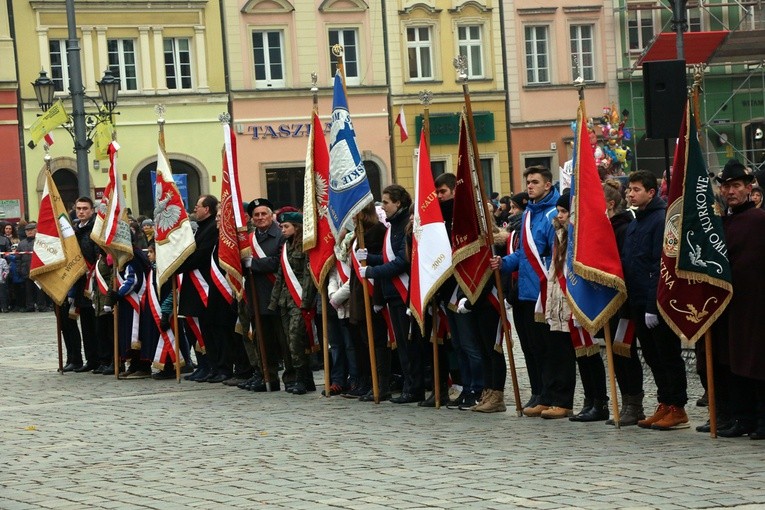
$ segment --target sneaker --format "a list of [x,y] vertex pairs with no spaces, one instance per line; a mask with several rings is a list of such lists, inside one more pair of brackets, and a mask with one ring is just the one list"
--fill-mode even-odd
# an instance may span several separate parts
[[371,389],[365,385],[359,384],[354,384],[348,391],[342,394],[343,397],[348,398],[358,398],[366,394]]
[[[331,384],[329,390],[329,395],[332,396],[340,395],[343,391],[341,385],[337,384]],[[321,394],[323,395],[321,396],[326,396],[326,390],[322,390]]]
[[668,412],[662,418],[651,425],[651,429],[660,430],[670,430],[681,429],[690,427],[689,419],[683,407],[678,407],[673,405],[668,407]]
[[478,401],[478,397],[476,393],[472,391],[463,391],[463,395],[462,402],[456,407],[460,410],[466,411],[477,405]]
[[660,402],[653,415],[642,420],[638,421],[637,425],[642,428],[651,428],[652,425],[662,419],[666,415],[670,412],[670,406],[669,406]]
[[463,390],[456,398],[447,402],[446,407],[449,409],[459,409],[460,405],[463,403],[466,396],[469,392],[467,390]]

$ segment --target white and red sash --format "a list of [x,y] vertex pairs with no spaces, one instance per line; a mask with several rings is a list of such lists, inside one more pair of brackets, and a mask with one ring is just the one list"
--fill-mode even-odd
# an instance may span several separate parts
[[157,345],[154,356],[153,364],[156,368],[165,369],[165,360],[169,358],[174,365],[178,361],[175,352],[175,336],[172,329],[164,330],[160,327],[161,317],[161,306],[154,282],[154,271],[150,270],[148,277],[149,285],[146,293],[150,311],[157,329],[159,330],[160,340]]
[[527,259],[539,279],[540,285],[540,291],[535,308],[535,315],[544,315],[544,311],[546,306],[547,282],[547,278],[546,271],[537,247],[534,242],[531,230],[531,212],[526,212],[524,219],[524,234],[522,237],[522,246]]
[[[131,349],[141,349],[141,340],[139,336],[140,310],[141,305],[146,288],[146,279],[144,274],[144,278],[140,286],[136,290],[135,286],[123,297],[130,305],[132,309],[132,318],[130,342]],[[126,279],[117,271],[117,279],[120,289],[124,284]]]
[[[408,302],[409,282],[409,276],[406,272],[393,277],[392,282],[399,294],[402,300],[405,304]],[[387,227],[384,237],[384,247],[382,255],[384,263],[388,263],[396,257],[392,247],[391,234],[392,227]]]
[[303,291],[302,286],[289,263],[287,251],[287,242],[282,246],[281,265],[284,281],[296,305],[301,311],[302,316],[305,323],[308,342],[308,346],[309,352],[315,352],[319,349],[318,340],[318,334],[315,326],[314,319],[316,314],[315,309],[303,309],[303,304],[302,295]]
[[226,279],[216,262],[214,253],[211,258],[210,273],[214,284],[228,304],[232,304],[234,299],[234,293],[232,287]]
[[[250,235],[250,245],[252,249],[252,257],[256,259],[268,258],[257,240],[256,232],[252,232]],[[273,285],[276,279],[276,275],[273,273],[265,273],[265,275]]]
[[347,262],[343,261],[336,257],[335,262],[336,267],[338,275],[342,284],[347,283],[350,278],[350,274],[351,269]]
[[[351,250],[351,261],[353,269],[356,275],[360,282],[364,279],[360,276],[360,261],[356,258],[357,243],[354,239]],[[372,296],[374,292],[374,279],[370,278],[367,278],[367,286],[369,295]]]
[[206,350],[205,342],[201,331],[200,322],[198,317],[185,317],[187,325],[191,332],[194,336],[196,340],[195,351],[205,354]]
[[107,295],[110,288],[110,285],[106,281],[101,273],[98,269],[98,263],[96,264],[95,277],[96,283],[99,290],[102,295]]
[[207,282],[199,269],[196,269],[189,273],[189,278],[192,283],[196,289],[199,296],[202,301],[205,308],[208,306],[209,296],[209,286]]
[[635,337],[635,322],[629,319],[623,318],[619,320],[614,337],[613,348],[615,353],[626,357],[630,357],[630,350]]
[[92,299],[93,295],[94,287],[94,276],[97,271],[96,264],[91,265],[86,259],[86,264],[87,270],[85,276],[86,278],[84,292],[85,297]]

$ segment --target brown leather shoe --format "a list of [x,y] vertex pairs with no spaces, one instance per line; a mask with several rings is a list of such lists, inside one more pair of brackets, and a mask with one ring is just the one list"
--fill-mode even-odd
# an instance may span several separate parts
[[542,411],[540,415],[543,419],[560,419],[573,416],[573,411],[572,409],[555,406],[554,406]]
[[546,405],[540,404],[533,407],[523,409],[523,414],[528,417],[537,417],[541,416],[542,412],[550,408],[551,407]]
[[670,411],[670,406],[669,406],[660,402],[653,415],[645,419],[638,421],[637,425],[642,428],[650,428],[655,423],[659,421],[667,415]]
[[669,411],[663,418],[651,425],[651,429],[662,430],[671,430],[689,428],[690,426],[689,420],[684,408],[675,406],[669,406]]

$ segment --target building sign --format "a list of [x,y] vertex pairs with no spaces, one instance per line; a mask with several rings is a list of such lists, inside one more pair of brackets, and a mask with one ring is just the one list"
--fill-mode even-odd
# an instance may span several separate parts
[[[459,141],[459,130],[460,114],[456,113],[450,114],[432,114],[429,116],[430,126],[430,141],[431,145],[457,145]],[[490,112],[474,112],[473,115],[476,132],[476,136],[477,142],[491,142],[495,140],[494,121],[494,115]],[[419,139],[423,118],[422,114],[415,117],[416,138]]]
[[[305,123],[285,123],[277,125],[263,124],[265,125],[248,125],[245,132],[250,135],[251,139],[256,140],[263,140],[307,137],[310,133],[311,125],[310,121]],[[331,123],[325,123],[324,132],[325,135],[329,133],[331,128]]]
[[0,200],[0,219],[5,220],[17,220],[21,218],[20,209],[20,200],[16,199],[10,200]]

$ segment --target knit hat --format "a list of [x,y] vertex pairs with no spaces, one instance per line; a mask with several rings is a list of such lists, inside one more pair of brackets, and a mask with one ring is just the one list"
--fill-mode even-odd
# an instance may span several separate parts
[[146,219],[142,221],[141,225],[142,229],[144,227],[154,227],[154,223],[153,220],[149,219]]
[[294,224],[298,224],[303,225],[303,216],[300,212],[295,212],[289,211],[291,212],[285,212],[280,215],[279,220],[281,224],[285,222]]
[[515,203],[518,208],[523,210],[527,207],[529,199],[529,194],[525,192],[521,192],[513,195],[510,200]]
[[556,203],[556,207],[561,207],[565,209],[566,211],[570,211],[570,193],[567,191],[561,195]]

